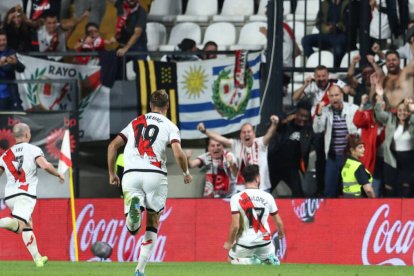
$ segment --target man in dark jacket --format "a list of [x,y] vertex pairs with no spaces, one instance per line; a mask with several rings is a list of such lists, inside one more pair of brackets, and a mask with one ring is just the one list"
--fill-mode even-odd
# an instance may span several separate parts
[[[0,80],[8,81],[15,80],[15,71],[20,72],[24,71],[25,67],[22,63],[18,61],[16,54],[14,50],[8,48],[7,43],[7,38],[6,34],[4,30],[0,30]],[[16,84],[2,82],[0,81],[0,110],[4,111],[9,110],[22,110],[21,101],[19,96]]]
[[302,187],[300,175],[300,171],[304,172],[308,166],[309,156],[314,137],[314,133],[310,121],[310,102],[302,101],[297,104],[297,109],[293,116],[289,116],[287,120],[283,121],[278,127],[276,132],[271,139],[268,148],[268,158],[269,174],[272,187],[272,191],[282,179],[290,188],[292,192],[292,197],[304,197],[304,193]]

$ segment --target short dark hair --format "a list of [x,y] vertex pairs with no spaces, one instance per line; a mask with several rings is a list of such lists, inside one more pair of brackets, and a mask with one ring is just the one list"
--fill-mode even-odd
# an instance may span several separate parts
[[154,106],[162,108],[167,106],[169,99],[168,95],[164,89],[159,89],[161,90],[157,90],[151,94],[150,101]]
[[246,182],[252,182],[254,181],[256,177],[260,175],[259,172],[259,166],[257,165],[248,165],[243,169],[242,174]]
[[303,99],[301,100],[297,103],[296,108],[297,110],[302,109],[307,110],[305,111],[311,112],[312,105],[310,101],[308,100]]
[[318,65],[317,68],[316,66],[314,71],[316,71],[314,72],[324,70],[328,71],[328,68],[326,66],[322,65]]
[[386,58],[389,56],[387,55],[394,54],[398,57],[399,60],[400,58],[400,53],[399,55],[398,51],[394,50],[390,49],[392,50],[388,50],[385,55]]
[[4,29],[1,29],[0,27],[0,35],[4,35],[7,36],[7,34]]
[[99,25],[93,22],[90,22],[85,25],[85,30],[84,28],[85,34],[86,34],[89,27],[95,27],[98,31],[99,29]]
[[205,44],[203,48],[204,50],[206,47],[212,45],[210,46],[215,46],[217,49],[218,47],[217,43],[216,43],[213,41],[209,41],[206,43]]
[[43,14],[42,15],[43,18],[45,19],[49,17],[49,18],[53,18],[57,17],[55,18],[59,19],[57,14],[54,12],[50,10],[45,10]]
[[345,151],[347,154],[351,154],[351,149],[355,149],[358,145],[363,144],[365,144],[363,140],[361,139],[359,135],[355,134],[349,134],[347,137],[347,144],[345,150]]

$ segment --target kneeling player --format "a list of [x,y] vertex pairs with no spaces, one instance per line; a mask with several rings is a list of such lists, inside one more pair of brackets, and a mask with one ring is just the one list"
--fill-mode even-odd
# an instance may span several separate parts
[[260,180],[259,169],[258,165],[248,165],[243,171],[243,176],[245,180],[245,190],[233,195],[230,202],[232,215],[232,220],[228,238],[223,247],[229,251],[229,256],[228,261],[234,264],[263,264],[281,265],[275,253],[275,248],[271,241],[271,236],[268,221],[269,214],[277,226],[278,230],[278,236],[280,239],[284,237],[284,229],[282,220],[280,216],[274,199],[272,195],[259,189]]

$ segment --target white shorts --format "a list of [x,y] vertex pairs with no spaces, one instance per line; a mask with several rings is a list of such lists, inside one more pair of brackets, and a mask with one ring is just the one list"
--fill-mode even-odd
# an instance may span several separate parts
[[163,174],[154,172],[148,172],[130,171],[123,175],[122,181],[122,185],[124,196],[124,212],[125,214],[129,212],[130,204],[130,199],[133,194],[139,197],[141,206],[152,212],[159,212],[163,210],[165,206],[168,191],[168,187],[167,176]]
[[8,207],[12,212],[12,216],[27,223],[30,221],[33,212],[35,207],[36,201],[36,199],[28,196],[23,195],[19,195],[5,200],[5,202]]
[[272,242],[271,241],[268,245],[262,246],[253,246],[250,248],[248,248],[235,244],[229,252],[229,256],[233,259],[238,258],[249,258],[255,255],[262,260],[264,260],[268,258],[270,254],[275,254],[275,248]]

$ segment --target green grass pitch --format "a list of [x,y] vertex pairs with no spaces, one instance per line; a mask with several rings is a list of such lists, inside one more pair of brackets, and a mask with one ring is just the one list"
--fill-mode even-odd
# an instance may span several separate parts
[[[266,266],[262,265],[252,266],[237,266],[224,263],[202,262],[197,263],[148,263],[146,270],[146,276],[193,276],[204,275],[241,276],[246,275],[263,276],[270,275],[275,276],[310,275],[321,276],[319,275],[334,276],[349,275],[353,276],[378,275],[413,275],[414,269],[412,266],[367,266],[333,265],[282,264],[281,266]],[[62,276],[67,275],[84,276],[88,275],[113,276],[118,275],[123,276],[134,275],[135,263],[113,263],[105,262],[101,263],[93,262],[49,262],[44,268],[36,268],[33,262],[13,261],[0,261],[0,275],[20,275],[29,276],[33,275],[52,276]]]

